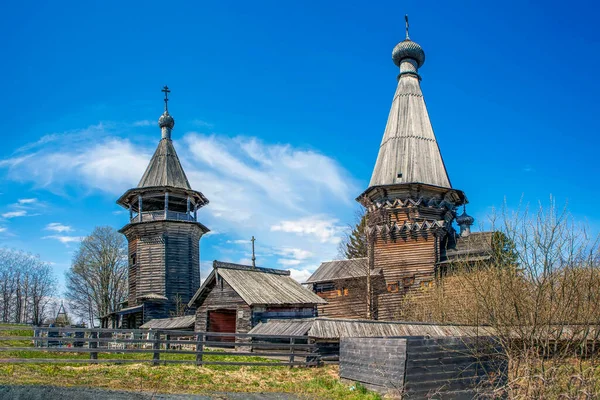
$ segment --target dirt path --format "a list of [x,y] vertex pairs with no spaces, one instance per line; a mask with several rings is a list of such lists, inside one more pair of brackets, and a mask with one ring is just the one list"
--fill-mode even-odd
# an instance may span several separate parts
[[147,392],[137,392],[117,391],[93,388],[79,387],[62,387],[31,385],[0,385],[0,399],[7,400],[90,400],[263,400],[297,400],[301,398],[290,394],[280,393],[214,393],[201,395],[169,394],[155,394]]

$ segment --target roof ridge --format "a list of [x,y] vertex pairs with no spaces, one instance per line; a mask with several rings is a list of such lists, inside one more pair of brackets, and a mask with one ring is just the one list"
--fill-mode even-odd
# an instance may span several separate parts
[[272,274],[289,276],[292,273],[288,270],[283,270],[268,268],[261,267],[257,267],[246,265],[234,263],[218,261],[219,260],[213,260],[213,269],[219,268],[255,272],[271,273]]

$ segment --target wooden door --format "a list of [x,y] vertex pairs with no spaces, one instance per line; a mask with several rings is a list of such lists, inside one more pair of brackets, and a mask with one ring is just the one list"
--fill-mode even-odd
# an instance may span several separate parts
[[[208,332],[235,333],[236,331],[236,310],[215,310],[208,312],[209,321],[208,328]],[[235,337],[231,336],[232,337],[226,336],[228,337],[217,337],[209,338],[209,340],[214,341],[224,341],[231,342],[235,341]]]

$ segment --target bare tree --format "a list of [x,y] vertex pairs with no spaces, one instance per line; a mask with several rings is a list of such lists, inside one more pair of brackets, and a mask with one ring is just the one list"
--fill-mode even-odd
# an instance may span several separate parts
[[29,323],[38,324],[43,320],[47,303],[55,293],[56,281],[49,264],[41,261],[39,257],[22,251],[7,249],[0,249],[0,301],[1,317],[3,322]]
[[434,287],[412,296],[407,296],[401,310],[403,319],[470,324],[480,328],[482,334],[494,334],[508,359],[511,373],[507,390],[512,398],[555,398],[569,392],[568,398],[598,398],[600,394],[600,377],[594,372],[599,365],[597,358],[600,335],[600,256],[598,237],[590,234],[586,226],[577,223],[565,207],[558,209],[552,199],[547,207],[540,206],[532,212],[525,206],[511,212],[506,208],[491,217],[492,229],[501,233],[497,238],[487,261],[463,259],[455,264],[452,271]]
[[126,243],[124,237],[111,227],[96,227],[90,236],[86,237],[81,243],[74,257],[72,266],[66,275],[66,296],[69,301],[71,311],[78,317],[87,319],[91,326],[95,326],[95,322],[101,317],[118,309],[119,303],[125,300],[127,293],[127,256]]

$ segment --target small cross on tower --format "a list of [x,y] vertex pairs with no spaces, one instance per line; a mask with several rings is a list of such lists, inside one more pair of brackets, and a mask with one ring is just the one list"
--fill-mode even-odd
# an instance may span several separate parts
[[405,16],[406,35],[406,39],[409,39],[409,21],[407,13]]
[[253,235],[251,240],[252,244],[252,266],[255,267],[256,267],[256,262],[255,264],[256,259],[255,254],[255,240],[256,240],[254,236]]
[[161,91],[165,93],[165,100],[164,98],[165,104],[165,111],[169,112],[168,111],[168,94],[171,92],[167,85],[165,85],[163,89]]

